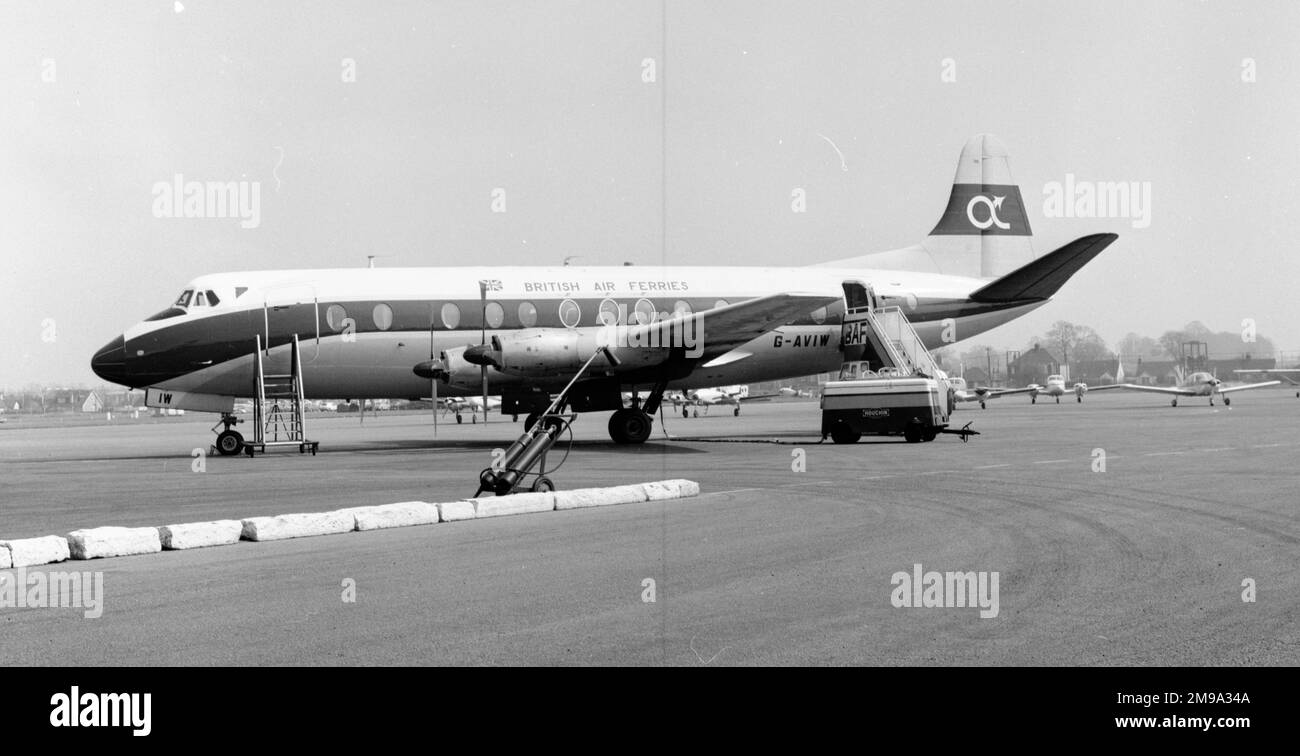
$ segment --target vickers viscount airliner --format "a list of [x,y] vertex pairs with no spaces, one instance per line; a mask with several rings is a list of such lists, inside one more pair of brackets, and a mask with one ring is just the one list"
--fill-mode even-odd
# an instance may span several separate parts
[[[991,136],[973,137],[962,151],[947,206],[930,235],[914,247],[803,267],[470,267],[256,271],[201,275],[188,283],[169,307],[130,327],[95,354],[91,366],[105,380],[146,389],[154,405],[230,414],[237,398],[254,396],[256,337],[268,373],[287,370],[295,339],[300,344],[302,387],[309,398],[411,398],[500,394],[504,414],[538,414],[610,336],[618,337],[569,395],[570,411],[612,411],[608,432],[617,443],[644,443],[665,392],[768,381],[837,370],[842,360],[840,333],[844,280],[865,280],[879,304],[901,306],[928,349],[969,338],[1042,307],[1073,274],[1115,240],[1114,233],[1084,236],[1036,259],[1030,243],[1031,231],[1019,189],[1012,181],[1005,148]],[[228,427],[220,451],[238,454],[243,439]],[[639,400],[624,408],[622,391],[635,392]]]

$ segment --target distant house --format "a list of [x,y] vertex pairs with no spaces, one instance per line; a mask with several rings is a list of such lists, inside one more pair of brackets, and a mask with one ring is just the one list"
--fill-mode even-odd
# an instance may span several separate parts
[[59,388],[50,390],[45,393],[45,412],[74,412],[79,410],[86,400],[90,393],[87,389],[78,389]]
[[1008,365],[1008,372],[1009,384],[1016,387],[1022,387],[1033,383],[1044,384],[1049,376],[1060,373],[1060,363],[1050,351],[1035,343],[1034,348],[1022,354],[1015,360]]
[[1124,360],[1124,382],[1142,385],[1176,385],[1179,381],[1179,364],[1173,360],[1145,360],[1138,358]]
[[[1115,359],[1076,361],[1071,365],[1072,371],[1072,381],[1081,382],[1091,386],[1117,383],[1116,374],[1118,367],[1118,362]],[[1130,376],[1126,374],[1126,382]]]

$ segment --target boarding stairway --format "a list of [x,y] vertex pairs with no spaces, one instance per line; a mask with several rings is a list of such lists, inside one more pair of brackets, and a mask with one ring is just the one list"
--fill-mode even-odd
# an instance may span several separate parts
[[305,399],[299,341],[296,334],[292,337],[290,359],[290,372],[286,374],[267,374],[265,370],[264,353],[260,335],[256,336],[254,359],[255,378],[253,411],[254,439],[245,442],[244,451],[251,457],[257,451],[264,452],[271,447],[297,446],[301,454],[309,451],[315,456],[319,442],[307,440],[305,433]]
[[[845,353],[844,362],[851,374],[848,379],[864,377],[896,377],[913,376],[935,378],[940,369],[901,309],[896,306],[880,307],[870,287],[858,281],[844,281],[843,286],[845,293],[846,311],[843,319],[841,344]],[[875,374],[867,376],[864,371]]]

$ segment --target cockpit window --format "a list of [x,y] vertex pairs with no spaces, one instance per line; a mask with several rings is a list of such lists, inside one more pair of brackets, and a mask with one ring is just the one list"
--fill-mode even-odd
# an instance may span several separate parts
[[211,290],[206,291],[208,303],[211,306],[217,306],[220,302],[220,300],[216,294]]
[[193,290],[186,289],[178,298],[174,304],[175,307],[188,307],[193,295]]
[[197,307],[204,307],[207,305],[206,296],[203,291],[199,291],[195,296],[194,305]]

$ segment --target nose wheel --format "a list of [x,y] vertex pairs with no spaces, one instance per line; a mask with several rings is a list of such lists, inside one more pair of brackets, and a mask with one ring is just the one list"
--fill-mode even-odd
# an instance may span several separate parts
[[232,429],[228,429],[218,434],[215,445],[218,453],[224,456],[236,456],[244,449],[244,440],[242,434]]
[[[234,426],[241,421],[233,414],[223,413],[217,425],[225,427],[218,435],[213,446],[217,453],[223,456],[236,456],[244,450],[245,444],[242,434],[234,430]],[[213,426],[214,433],[217,426]]]

